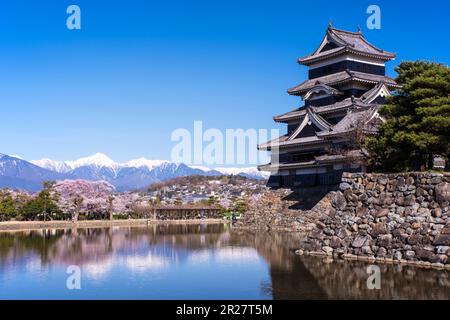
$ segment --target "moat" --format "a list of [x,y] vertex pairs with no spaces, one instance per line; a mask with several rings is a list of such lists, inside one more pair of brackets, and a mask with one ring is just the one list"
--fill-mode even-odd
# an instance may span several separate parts
[[[396,265],[381,265],[381,290],[369,290],[366,285],[368,275],[366,271],[367,264],[361,262],[335,261],[309,256],[298,256],[294,252],[299,246],[300,237],[299,233],[277,233],[255,232],[233,229],[229,224],[204,224],[200,225],[157,225],[145,227],[120,227],[0,232],[0,299],[450,299],[450,272]],[[67,290],[67,268],[74,265],[81,268],[81,290]]]

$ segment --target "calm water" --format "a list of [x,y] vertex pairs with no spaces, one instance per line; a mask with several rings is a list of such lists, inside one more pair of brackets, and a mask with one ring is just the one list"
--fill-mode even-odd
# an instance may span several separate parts
[[[165,225],[145,227],[117,228],[75,229],[0,233],[0,299],[359,299],[450,299],[450,273],[446,271],[427,270],[405,267],[381,265],[381,290],[367,290],[366,285],[366,264],[353,262],[335,262],[313,257],[299,257],[292,252],[298,245],[298,235],[290,234],[256,233],[232,230],[228,225]],[[66,270],[69,265],[81,266],[81,290],[68,290],[66,286],[67,277]]]

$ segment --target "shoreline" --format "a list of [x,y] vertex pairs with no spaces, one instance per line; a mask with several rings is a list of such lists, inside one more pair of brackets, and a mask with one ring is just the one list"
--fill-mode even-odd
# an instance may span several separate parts
[[125,220],[91,220],[79,221],[75,223],[71,221],[12,221],[0,222],[0,232],[7,231],[21,231],[45,229],[57,229],[80,228],[90,228],[113,227],[123,227],[146,226],[150,225],[173,224],[212,224],[227,223],[227,221],[222,219],[200,219],[178,220],[163,220],[141,219],[127,219]]
[[433,263],[424,261],[407,260],[403,259],[397,260],[390,258],[378,258],[370,256],[348,254],[344,254],[339,256],[319,251],[311,251],[299,249],[295,251],[295,255],[302,256],[311,256],[319,258],[328,258],[333,260],[352,261],[356,261],[369,263],[374,264],[381,264],[398,265],[414,267],[428,269],[432,269],[446,271],[450,271],[450,264]]

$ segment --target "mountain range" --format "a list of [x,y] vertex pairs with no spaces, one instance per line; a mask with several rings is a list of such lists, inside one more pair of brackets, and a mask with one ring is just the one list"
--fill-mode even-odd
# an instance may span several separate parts
[[258,171],[256,167],[238,168],[212,168],[193,166],[189,166],[183,163],[174,163],[169,161],[140,158],[119,164],[100,152],[91,156],[72,161],[59,161],[48,159],[26,161],[18,156],[0,154],[0,188],[13,188],[36,191],[41,189],[43,181],[50,180],[81,179],[95,181],[106,181],[110,183],[119,191],[126,191],[143,189],[151,184],[182,176],[199,175],[210,175],[214,176],[234,174],[256,179],[264,179],[268,178],[268,173]]

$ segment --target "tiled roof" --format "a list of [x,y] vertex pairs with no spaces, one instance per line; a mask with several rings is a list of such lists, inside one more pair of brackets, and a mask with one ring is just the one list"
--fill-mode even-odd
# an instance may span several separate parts
[[278,116],[274,116],[273,119],[278,122],[282,122],[300,118],[306,115],[306,109],[305,107],[301,107],[296,109]]
[[286,141],[281,143],[280,145],[289,145],[302,144],[306,144],[310,143],[319,142],[323,140],[317,136],[311,136],[309,137],[297,138],[292,140]]
[[351,150],[346,152],[342,154],[330,154],[318,156],[315,157],[315,160],[320,163],[328,162],[332,162],[338,160],[343,160],[349,158],[356,158],[363,157],[364,155],[362,151],[358,149],[354,150]]
[[336,135],[348,133],[353,131],[357,127],[366,126],[367,121],[370,119],[379,108],[379,106],[367,106],[369,107],[357,110],[348,109],[350,110],[345,117],[328,131],[322,131],[318,133],[318,136],[323,137],[331,136]]
[[309,99],[311,95],[315,94],[316,93],[325,92],[331,95],[344,95],[342,94],[344,93],[339,90],[319,81],[317,81],[313,87],[305,94],[305,99]]
[[312,161],[301,162],[281,163],[275,165],[271,163],[263,165],[258,166],[259,171],[277,171],[280,169],[288,169],[295,168],[308,167],[312,167],[316,165],[318,163],[314,160],[310,160]]
[[[264,144],[258,145],[258,149],[269,149],[276,146],[304,145],[314,143],[322,143],[328,138],[340,135],[345,135],[352,132],[357,128],[361,128],[368,133],[374,133],[377,129],[377,121],[383,121],[379,117],[377,113],[381,105],[364,103],[360,98],[351,97],[332,105],[316,107],[311,106],[301,109],[297,109],[280,116],[273,118],[277,121],[284,122],[295,119],[301,120],[296,130],[292,131],[288,134]],[[347,111],[347,113],[337,124],[333,125],[326,121],[321,114],[339,111]],[[312,136],[297,138],[307,124],[311,124],[311,122],[315,124],[317,132]]]
[[344,41],[344,43],[359,51],[376,54],[383,54],[390,55],[388,54],[395,55],[392,53],[390,53],[376,47],[368,42],[365,38],[361,32],[352,32],[338,29],[334,28],[329,28],[331,33],[336,36],[340,39]]
[[272,145],[276,146],[285,141],[289,138],[289,135],[284,135],[279,137],[264,143],[259,144],[257,147],[258,150],[262,150],[269,149]]
[[329,130],[332,126],[332,125],[317,113],[312,110],[312,108],[308,108],[308,116],[310,120],[317,124],[320,129],[321,127],[321,130]]
[[[347,98],[343,100],[330,105],[322,106],[310,106],[311,109],[316,113],[321,115],[347,109],[352,106],[361,107],[368,106],[362,102],[360,98],[351,99],[353,98]],[[278,116],[273,117],[274,120],[278,122],[286,122],[291,120],[300,119],[306,114],[306,107],[301,107],[296,109]]]
[[263,165],[258,166],[259,170],[273,171],[277,171],[280,169],[288,169],[297,168],[314,167],[326,163],[342,162],[351,159],[360,158],[364,158],[364,154],[361,150],[355,149],[357,150],[351,150],[346,152],[342,154],[336,154],[317,156],[313,160],[300,162],[294,162],[274,164],[271,163]]
[[362,103],[360,99],[356,98],[354,98],[354,99],[350,97],[343,100],[330,105],[320,106],[313,106],[311,107],[314,111],[315,112],[319,114],[326,114],[338,111],[347,109],[353,106],[357,107],[358,106],[364,107],[366,105]]
[[[370,56],[378,59],[387,61],[395,58],[395,54],[393,53],[382,50],[369,43],[365,38],[361,32],[353,32],[336,29],[330,26],[328,29],[320,47],[313,53],[305,57],[299,59],[299,62],[307,65],[317,61],[344,53],[354,53],[354,54]],[[325,51],[321,51],[326,43],[333,43],[338,47]]]
[[367,91],[362,95],[361,94],[361,99],[364,100],[365,100],[380,89],[383,83],[381,82],[378,83],[378,84],[371,89]]
[[332,124],[328,123],[326,120],[316,113],[310,108],[306,108],[306,114],[302,121],[293,132],[292,132],[287,140],[292,141],[290,140],[295,140],[300,133],[304,130],[306,126],[310,124],[314,124],[317,130],[322,131],[329,131],[332,126]]
[[322,128],[313,136],[298,138],[295,137],[300,133],[302,124],[300,124],[298,129],[291,133],[263,144],[258,145],[258,149],[269,149],[275,146],[306,145],[304,144],[319,143],[324,142],[324,139],[330,137],[338,135],[344,135],[354,131],[356,127],[361,127],[361,125],[366,132],[375,132],[376,128],[368,121],[373,118],[380,107],[379,105],[375,105],[359,103],[353,103],[351,107],[347,109],[348,111],[344,118],[335,125],[331,125],[328,123],[318,114],[311,108],[306,109],[306,115],[315,121],[324,122]]
[[366,73],[354,71],[347,70],[336,73],[313,79],[307,80],[300,84],[290,89],[288,89],[288,93],[292,95],[301,95],[305,93],[311,89],[319,83],[324,83],[330,86],[337,85],[349,81],[357,81],[370,83],[374,84],[378,84],[380,82],[384,82],[386,86],[391,87],[399,87],[395,81],[395,80],[389,77],[385,76]]
[[371,89],[366,92],[361,96],[361,100],[364,102],[369,103],[375,99],[377,97],[384,91],[388,97],[390,94],[389,90],[387,87],[384,82],[379,82],[378,84]]
[[[281,139],[277,139],[258,145],[258,149],[261,150],[271,149],[273,147],[281,147],[295,145],[302,145],[318,143],[324,142],[324,140],[323,139],[319,137],[314,135],[309,137],[297,138],[292,140],[288,140],[285,138]],[[282,137],[286,137],[288,136],[284,136]]]

